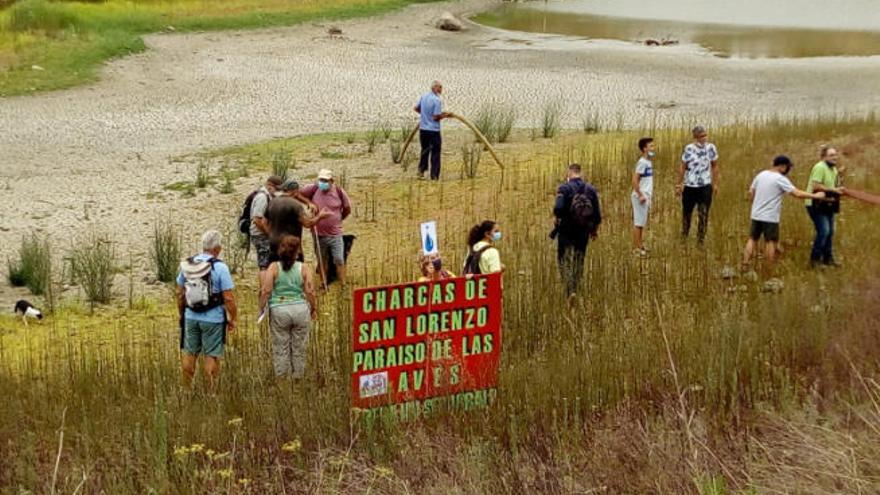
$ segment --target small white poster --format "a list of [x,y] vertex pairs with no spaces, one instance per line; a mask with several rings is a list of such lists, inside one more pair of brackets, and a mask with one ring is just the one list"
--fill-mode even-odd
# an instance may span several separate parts
[[437,228],[436,221],[430,221],[421,224],[421,232],[422,250],[424,255],[438,254],[439,250],[437,236]]
[[388,374],[387,370],[382,372],[360,376],[359,381],[359,392],[360,398],[366,398],[378,396],[386,394],[388,391]]

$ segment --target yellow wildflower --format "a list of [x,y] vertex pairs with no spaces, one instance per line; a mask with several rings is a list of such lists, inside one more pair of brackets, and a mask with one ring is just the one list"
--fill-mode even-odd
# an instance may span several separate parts
[[297,452],[301,447],[301,442],[299,439],[295,439],[286,443],[281,447],[284,452],[292,453]]
[[212,449],[207,449],[205,452],[205,454],[208,458],[213,459],[215,456],[215,451]]
[[393,471],[392,470],[388,468],[383,466],[378,466],[375,470],[377,474],[383,477],[388,478],[392,476],[393,475]]
[[243,418],[239,417],[237,417],[232,419],[227,422],[228,426],[236,426],[240,425],[243,421]]
[[251,480],[246,478],[242,478],[238,480],[239,485],[240,484],[246,486],[251,483]]
[[204,444],[201,444],[197,443],[192,445],[189,449],[190,452],[202,452],[204,449]]
[[233,470],[230,468],[225,468],[227,469],[223,469],[217,470],[217,474],[222,478],[226,479],[231,477],[233,474]]
[[183,446],[175,446],[173,451],[174,455],[180,458],[184,458],[189,453],[189,449],[187,447]]

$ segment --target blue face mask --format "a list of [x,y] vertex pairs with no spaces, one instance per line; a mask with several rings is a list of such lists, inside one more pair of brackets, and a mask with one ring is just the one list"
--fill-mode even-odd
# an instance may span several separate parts
[[320,190],[325,192],[329,190],[331,186],[332,185],[328,182],[319,181],[318,183],[318,187]]
[[501,231],[497,231],[495,232],[494,232],[492,237],[493,241],[497,242],[501,240],[502,239],[502,235]]

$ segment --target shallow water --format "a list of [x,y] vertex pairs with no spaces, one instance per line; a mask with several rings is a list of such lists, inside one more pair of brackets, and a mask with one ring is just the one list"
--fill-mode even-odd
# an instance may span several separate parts
[[793,58],[827,56],[861,56],[880,55],[880,9],[874,0],[739,0],[735,2],[716,0],[670,0],[651,2],[640,0],[574,0],[562,2],[533,2],[509,4],[473,18],[476,22],[508,30],[558,34],[595,39],[609,39],[644,43],[648,40],[668,40],[684,44],[697,44],[719,56],[754,58]]

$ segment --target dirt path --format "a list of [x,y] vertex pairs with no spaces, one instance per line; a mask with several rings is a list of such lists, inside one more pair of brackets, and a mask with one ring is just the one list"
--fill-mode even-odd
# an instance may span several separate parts
[[435,77],[446,81],[448,108],[467,115],[491,98],[513,103],[519,108],[519,127],[534,126],[545,102],[556,101],[563,105],[565,125],[577,128],[592,106],[606,120],[634,126],[654,118],[671,123],[722,122],[753,114],[814,114],[820,110],[857,112],[880,108],[880,57],[832,60],[723,60],[680,47],[665,49],[514,34],[473,26],[464,33],[446,33],[430,27],[430,20],[445,9],[464,14],[491,4],[486,0],[473,0],[458,3],[419,5],[383,17],[338,23],[345,36],[330,39],[325,26],[311,25],[261,31],[149,36],[150,51],[108,64],[101,81],[93,86],[35,96],[0,99],[0,251],[0,261],[13,251],[22,234],[39,229],[64,242],[90,221],[115,231],[119,241],[139,246],[152,219],[181,207],[181,203],[146,201],[146,193],[172,181],[192,178],[192,170],[168,159],[198,150],[297,134],[370,128],[375,122],[410,116],[412,103]]

